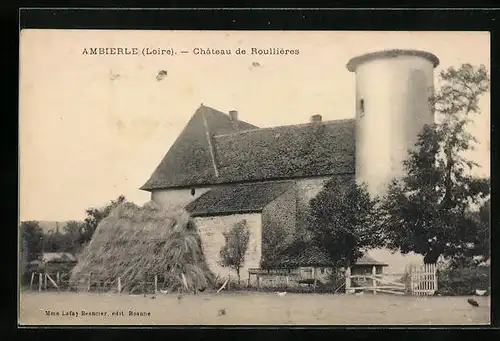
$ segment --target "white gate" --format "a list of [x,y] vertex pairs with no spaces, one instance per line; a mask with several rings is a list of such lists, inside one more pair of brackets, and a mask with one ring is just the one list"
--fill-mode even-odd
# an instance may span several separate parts
[[410,294],[418,296],[424,296],[433,295],[437,290],[437,271],[436,264],[429,264],[417,265],[413,264],[407,267],[406,272],[409,276]]

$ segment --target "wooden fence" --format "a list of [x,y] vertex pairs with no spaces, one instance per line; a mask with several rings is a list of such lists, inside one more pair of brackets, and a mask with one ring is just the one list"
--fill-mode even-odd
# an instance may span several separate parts
[[[73,288],[71,288],[69,281],[69,273],[55,272],[57,273],[39,272],[31,272],[30,289],[40,291],[55,290],[59,291],[68,289],[74,289],[79,291],[96,292],[112,292],[121,293],[123,289],[123,285],[121,277],[111,280],[103,281],[92,277],[92,273],[86,274],[82,274],[75,282],[79,283]],[[153,281],[141,281],[135,284],[135,292],[146,293],[157,293],[161,290],[159,286],[158,276],[154,276]]]
[[[101,280],[92,275],[92,273],[84,274],[80,274],[70,285],[70,274],[61,272],[52,273],[46,272],[31,272],[30,289],[41,291],[55,290],[59,291],[64,290],[95,292],[107,292],[122,293],[125,286],[121,277],[110,280]],[[149,280],[135,281],[133,285],[129,285],[128,290],[128,294],[155,294],[159,292],[165,293],[169,290],[162,290],[162,276],[151,276]],[[189,291],[189,289],[186,277],[182,273],[183,283],[183,287]]]
[[[347,268],[345,275],[345,292],[349,294],[359,292],[369,291],[374,294],[381,293],[400,295],[408,294],[417,296],[432,295],[437,291],[437,273],[435,264],[428,264],[424,265],[411,265],[406,267],[405,274],[401,274],[401,281],[388,280],[386,276],[376,273],[376,267],[372,268],[372,274],[356,275],[351,274],[351,269]],[[40,272],[31,272],[30,290],[61,290],[70,289],[69,274],[58,272],[54,273]],[[250,283],[250,275],[256,276],[258,289],[261,277],[274,276],[281,279],[278,286],[291,287],[294,283],[311,285],[316,289],[316,278],[309,281],[300,280],[300,273],[296,270],[273,270],[249,269],[249,276],[248,287]],[[121,276],[111,280],[104,281],[93,278],[92,273],[80,275],[76,290],[81,291],[113,292],[121,293],[124,287]],[[129,293],[139,293],[143,294],[163,292],[159,285],[159,276],[153,276],[149,281],[145,280],[135,283]],[[223,287],[229,284],[229,277]],[[184,279],[184,286],[188,289],[187,283]],[[364,283],[356,286],[357,282]]]
[[425,296],[434,295],[438,288],[437,277],[437,271],[436,264],[425,264],[423,265],[412,265],[408,266],[405,272],[408,274],[409,282],[409,290],[412,295],[421,296]]
[[[388,280],[384,275],[376,273],[376,268],[372,267],[372,273],[364,275],[351,275],[351,268],[347,268],[345,276],[346,279],[345,284],[346,293],[350,294],[368,291],[374,294],[381,293],[400,295],[410,294],[408,295],[423,296],[433,295],[437,290],[437,273],[435,264],[431,264],[417,265],[413,264],[406,267],[404,274],[400,274],[401,281]],[[359,281],[365,285],[352,285]]]
[[[370,291],[374,294],[381,293],[393,294],[398,295],[404,295],[406,286],[405,284],[400,282],[384,279],[384,274],[376,274],[376,267],[374,266],[371,274],[361,275],[352,275],[350,266],[347,268],[345,276],[346,276],[345,288],[347,294],[352,294],[358,292]],[[352,285],[359,281],[363,283],[363,285]]]

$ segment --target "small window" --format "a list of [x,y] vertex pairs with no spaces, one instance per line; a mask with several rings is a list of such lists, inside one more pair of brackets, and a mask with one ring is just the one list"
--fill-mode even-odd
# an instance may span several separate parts
[[364,99],[360,99],[360,115],[363,116],[364,116],[365,110],[365,104]]
[[195,192],[195,188],[191,188],[191,195],[194,196],[196,191]]
[[324,274],[325,270],[324,268],[321,268],[320,272],[322,273],[320,274]]

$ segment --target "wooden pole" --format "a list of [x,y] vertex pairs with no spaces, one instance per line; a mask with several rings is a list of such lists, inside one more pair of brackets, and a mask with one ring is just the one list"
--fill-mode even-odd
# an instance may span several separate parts
[[92,272],[90,272],[88,276],[88,282],[87,291],[89,292],[91,288],[91,276]]
[[154,280],[155,290],[155,294],[157,294],[158,290],[158,280],[157,275],[155,275]]
[[58,286],[60,283],[60,272],[58,271],[56,275],[56,279]]
[[372,268],[373,285],[373,294],[376,295],[377,293],[376,286],[377,288],[376,272],[376,268],[374,265]]
[[436,266],[434,263],[433,270],[434,286],[434,291],[437,291],[438,289],[438,284],[437,271]]
[[121,277],[118,277],[117,279],[118,293],[121,293],[122,289],[121,282]]
[[44,275],[44,287],[46,291],[47,288],[47,273],[44,273],[45,277]]
[[30,285],[30,290],[32,290],[34,279],[35,272],[32,272],[31,276]]
[[260,288],[260,277],[257,273],[256,277],[257,275],[257,288]]
[[38,289],[41,293],[42,289],[43,278],[42,275],[43,277],[42,273],[39,273],[39,278]]
[[46,274],[46,279],[48,278],[50,281],[57,289],[59,292],[59,287],[55,281],[49,276],[51,275]]
[[348,294],[350,293],[351,283],[351,268],[349,267],[348,266],[345,272],[345,283],[346,293]]

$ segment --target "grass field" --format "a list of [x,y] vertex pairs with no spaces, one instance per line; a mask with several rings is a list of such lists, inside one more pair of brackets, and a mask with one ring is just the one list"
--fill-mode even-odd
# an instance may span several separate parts
[[[196,324],[200,325],[227,324],[276,324],[299,325],[311,324],[328,325],[343,325],[348,324],[367,325],[408,324],[431,325],[454,324],[469,325],[490,324],[489,297],[474,297],[479,304],[476,309],[466,302],[467,297],[419,297],[365,294],[360,296],[348,295],[313,294],[288,294],[282,297],[272,293],[259,293],[255,292],[189,295],[185,295],[180,299],[175,295],[156,295],[154,299],[149,297],[112,294],[58,292],[33,292],[27,291],[20,294],[20,325],[79,325],[83,324],[142,325],[163,325]],[[106,314],[102,316],[82,316],[82,311]],[[129,316],[129,311],[149,313],[149,316]],[[225,309],[225,314],[220,313],[221,309]]]

